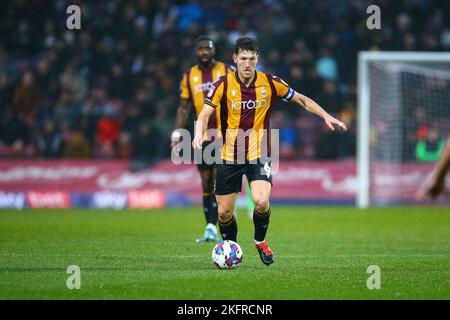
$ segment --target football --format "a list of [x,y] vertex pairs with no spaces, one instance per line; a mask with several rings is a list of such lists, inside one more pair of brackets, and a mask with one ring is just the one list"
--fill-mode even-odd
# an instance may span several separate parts
[[239,245],[235,242],[230,240],[223,240],[216,244],[212,252],[212,258],[215,265],[220,269],[230,269],[237,268],[241,263],[243,259],[243,252]]

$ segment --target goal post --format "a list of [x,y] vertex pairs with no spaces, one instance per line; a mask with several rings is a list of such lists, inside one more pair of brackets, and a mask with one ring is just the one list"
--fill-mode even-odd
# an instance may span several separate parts
[[413,170],[409,169],[421,164],[414,157],[412,138],[420,125],[416,118],[424,119],[443,136],[450,133],[450,52],[373,52],[363,51],[358,53],[357,95],[358,116],[357,123],[357,190],[356,205],[360,208],[366,208],[372,205],[389,205],[407,202],[408,197],[394,190],[414,184]]

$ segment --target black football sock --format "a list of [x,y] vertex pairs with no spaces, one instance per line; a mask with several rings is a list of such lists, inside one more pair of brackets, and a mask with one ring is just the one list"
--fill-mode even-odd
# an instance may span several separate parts
[[231,240],[237,242],[237,225],[236,220],[234,214],[233,214],[232,218],[225,222],[221,222],[220,219],[218,223],[222,237],[223,240]]
[[215,194],[211,194],[210,196],[209,207],[207,218],[207,222],[212,224],[215,225],[217,224],[218,216],[218,210]]
[[[211,193],[203,193],[203,210],[206,222],[209,223],[210,219],[211,203]],[[216,224],[214,223],[213,223],[214,225]]]
[[271,214],[271,210],[269,207],[269,209],[266,213],[262,214],[254,210],[253,215],[253,220],[255,228],[254,239],[257,241],[264,241],[269,224],[270,214]]

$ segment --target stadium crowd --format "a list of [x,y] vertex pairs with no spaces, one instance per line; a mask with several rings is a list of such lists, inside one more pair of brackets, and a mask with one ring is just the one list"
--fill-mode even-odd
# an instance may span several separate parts
[[[234,40],[243,35],[255,36],[261,45],[260,69],[280,76],[294,88],[314,99],[333,115],[338,115],[350,129],[348,133],[332,135],[318,117],[313,117],[292,105],[280,102],[273,114],[271,128],[280,128],[281,156],[285,159],[346,159],[355,157],[356,75],[356,60],[358,50],[419,50],[430,51],[450,49],[450,30],[445,20],[448,15],[446,0],[405,0],[401,1],[335,0],[298,1],[294,0],[226,1],[217,0],[161,1],[140,0],[82,1],[35,1],[16,0],[1,3],[0,45],[0,157],[133,159],[145,165],[170,156],[169,143],[179,99],[179,82],[183,73],[195,62],[193,41],[199,34],[207,34],[216,40],[217,59],[232,64],[231,56]],[[369,30],[366,26],[366,9],[371,3],[382,7],[382,30]],[[66,29],[67,8],[71,3],[81,6],[81,30]]]

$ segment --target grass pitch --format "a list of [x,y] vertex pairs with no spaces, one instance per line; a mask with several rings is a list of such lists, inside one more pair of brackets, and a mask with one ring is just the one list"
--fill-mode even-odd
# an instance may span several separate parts
[[[275,263],[269,267],[262,264],[252,242],[254,225],[245,212],[238,214],[238,241],[244,252],[243,264],[237,270],[217,270],[211,262],[212,243],[197,244],[194,240],[203,233],[204,219],[200,208],[135,211],[91,210],[46,210],[0,211],[0,299],[253,299],[450,299],[450,213],[448,208],[395,208],[360,211],[352,208],[308,207],[273,207],[267,240],[275,254]],[[81,290],[69,290],[66,286],[68,265],[78,265],[81,271]],[[380,266],[381,273],[381,289],[369,290],[366,285],[368,277],[367,268],[372,265]]]

